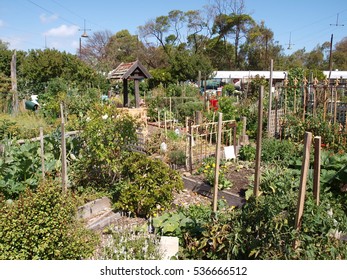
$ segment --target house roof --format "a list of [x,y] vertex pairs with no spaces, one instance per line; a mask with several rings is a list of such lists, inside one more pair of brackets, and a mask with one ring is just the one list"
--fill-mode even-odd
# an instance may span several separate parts
[[108,79],[115,79],[119,80],[130,79],[139,79],[150,78],[152,77],[145,67],[137,60],[136,61],[128,63],[121,63],[117,68],[113,70],[108,73]]
[[[263,77],[266,79],[270,79],[270,71],[216,71],[212,74],[212,78],[219,79],[238,79],[251,78],[255,78],[256,76]],[[284,79],[286,75],[286,71],[273,71],[273,79]]]
[[[262,77],[266,79],[270,79],[270,71],[216,71],[212,74],[211,78],[216,79],[226,79],[224,80],[233,79],[244,79],[253,78],[257,76]],[[347,79],[347,71],[340,71],[336,70],[331,72],[331,74],[330,78],[333,79]],[[284,80],[287,76],[288,72],[286,71],[273,71],[272,75],[273,79],[280,80]],[[323,71],[323,73],[328,79],[329,75],[329,71]]]

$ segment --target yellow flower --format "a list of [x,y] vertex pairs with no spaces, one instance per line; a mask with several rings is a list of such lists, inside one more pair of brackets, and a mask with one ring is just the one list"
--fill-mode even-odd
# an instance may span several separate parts
[[213,169],[215,167],[215,163],[213,163],[212,165]]

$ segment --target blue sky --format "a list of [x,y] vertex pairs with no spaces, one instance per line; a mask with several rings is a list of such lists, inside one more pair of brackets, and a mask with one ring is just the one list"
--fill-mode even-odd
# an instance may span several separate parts
[[[99,31],[108,30],[114,33],[123,29],[128,29],[131,34],[136,34],[138,26],[143,25],[149,20],[162,15],[167,15],[169,11],[176,9],[183,11],[203,9],[210,0],[130,0],[126,1],[114,0],[28,0],[0,0],[0,39],[10,43],[10,49],[27,50],[47,47],[74,53],[78,50],[80,36],[83,32],[84,22],[88,33]],[[288,1],[268,0],[244,0],[246,13],[250,14],[258,23],[263,20],[266,26],[274,32],[275,40],[284,47],[287,54],[303,48],[310,51],[316,46],[330,40],[331,34],[334,34],[334,44],[347,36],[347,0],[292,0]],[[287,49],[290,45],[292,49]]]

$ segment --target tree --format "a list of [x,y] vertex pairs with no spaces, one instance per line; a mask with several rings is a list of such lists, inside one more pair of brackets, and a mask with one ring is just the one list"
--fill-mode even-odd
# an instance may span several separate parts
[[304,48],[296,51],[292,54],[286,57],[284,63],[284,65],[285,69],[298,68],[303,67],[306,60],[306,52],[305,48]]
[[138,56],[138,52],[140,44],[136,35],[131,35],[128,30],[121,30],[114,35],[110,37],[110,39],[106,47],[106,57],[109,64],[110,70],[115,68],[122,62],[131,62],[136,60]]
[[266,27],[263,20],[258,26],[258,24],[252,27],[247,34],[246,41],[241,48],[240,55],[243,56],[246,65],[244,65],[245,68],[255,70],[268,70],[270,62],[270,59],[276,60],[280,55],[281,51],[281,47],[274,42],[273,38],[274,34],[273,34],[272,30]]
[[309,69],[313,69],[324,70],[329,69],[329,64],[328,59],[324,59],[324,52],[328,50],[329,50],[330,44],[328,42],[322,45],[317,45],[313,50],[309,52],[306,56],[304,65]]
[[198,71],[202,71],[201,72],[203,76],[209,76],[212,72],[213,68],[209,59],[201,53],[193,54],[188,50],[176,50],[175,54],[173,54],[170,60],[170,66],[169,70],[174,81],[179,81],[196,80],[198,75]]
[[347,68],[347,37],[344,37],[340,42],[336,43],[335,48],[335,49],[332,56],[333,58],[334,68],[339,69],[346,70]]
[[242,37],[245,37],[248,31],[255,23],[253,19],[250,15],[244,13],[244,0],[239,0],[230,2],[221,0],[215,0],[214,9],[218,14],[216,15],[212,30],[214,34],[218,34],[220,39],[224,38],[223,39],[225,43],[227,37],[233,36],[234,44],[234,66],[239,68],[240,62],[238,56],[239,48]]
[[146,22],[146,24],[138,28],[140,37],[145,39],[146,40],[152,38],[153,38],[157,41],[158,45],[162,47],[166,55],[170,56],[169,50],[167,46],[166,45],[166,34],[169,30],[170,25],[169,24],[169,20],[168,16],[160,16],[153,20],[154,19],[152,19]]
[[4,41],[0,39],[0,51],[3,50],[8,50],[9,43]]
[[86,43],[82,46],[80,54],[80,58],[93,68],[98,71],[106,72],[106,71],[110,70],[109,64],[109,60],[107,59],[107,55],[106,48],[109,42],[112,35],[109,30],[104,30],[106,31],[101,31],[95,32],[90,36],[88,38]]
[[97,86],[103,86],[101,78],[97,73],[74,55],[52,49],[47,49],[43,50],[33,50],[29,51],[18,68],[20,72],[18,76],[22,79],[19,85],[19,91],[25,91],[31,94],[36,94],[43,93],[49,81],[59,77],[63,79],[68,83],[74,83],[80,87]]

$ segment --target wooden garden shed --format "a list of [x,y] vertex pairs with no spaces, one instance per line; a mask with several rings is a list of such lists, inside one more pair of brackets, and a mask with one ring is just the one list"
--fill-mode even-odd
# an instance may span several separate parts
[[152,77],[145,67],[141,64],[139,60],[135,60],[137,61],[126,63],[121,63],[117,68],[113,70],[108,73],[108,79],[122,80],[123,84],[123,107],[129,107],[128,88],[128,80],[134,80],[135,86],[135,104],[136,108],[140,108],[139,82],[143,79],[150,78]]

